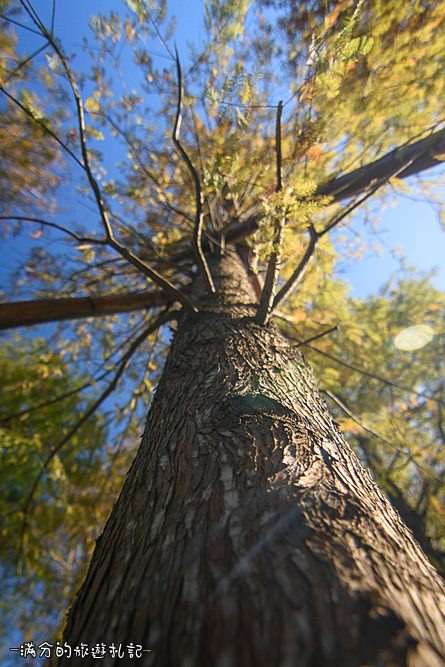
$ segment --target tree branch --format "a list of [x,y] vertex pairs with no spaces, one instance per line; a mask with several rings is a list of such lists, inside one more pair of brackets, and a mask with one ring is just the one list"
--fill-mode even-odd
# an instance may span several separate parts
[[0,216],[0,220],[14,220],[35,223],[58,230],[74,238],[77,242],[101,245],[107,245],[107,240],[80,236],[73,232],[67,228],[55,223],[38,218],[25,216],[9,215],[11,216]]
[[5,22],[9,22],[23,29],[33,33],[39,36],[41,36],[40,32],[33,29],[13,19],[12,18],[2,14],[0,14],[0,19],[4,20]]
[[177,111],[172,136],[174,144],[178,150],[190,173],[194,184],[196,209],[194,230],[193,237],[193,247],[198,265],[204,277],[207,287],[210,292],[214,293],[215,289],[213,281],[202,247],[203,209],[203,195],[199,177],[187,153],[180,142],[180,130],[182,119],[182,105],[183,89],[181,67],[178,53],[175,46],[175,51],[178,85]]
[[71,150],[51,129],[44,121],[40,119],[35,117],[33,113],[13,96],[0,84],[0,89],[4,95],[20,108],[28,117],[40,127],[60,145],[80,167],[85,168],[82,162]]
[[[274,296],[279,270],[282,242],[286,218],[284,209],[279,216],[275,219],[273,245],[268,264],[263,288],[257,313],[256,320],[259,325],[265,324],[269,317],[275,304]],[[283,106],[281,99],[278,104],[276,120],[276,131],[275,135],[276,145],[276,172],[277,176],[276,191],[277,193],[282,191],[282,157],[281,134],[281,121]]]
[[8,84],[18,73],[21,69],[35,57],[47,48],[48,44],[46,41],[46,43],[33,52],[31,55],[20,61],[16,67],[9,73],[6,79],[3,84],[4,85]]
[[326,226],[321,232],[317,232],[312,223],[309,228],[310,240],[307,249],[302,259],[292,275],[276,296],[274,303],[274,308],[278,305],[280,301],[298,286],[303,280],[310,262],[314,254],[319,239],[336,227],[346,217],[374,194],[378,190],[387,183],[390,178],[395,176],[399,176],[401,172],[411,165],[413,158],[410,158],[407,163],[398,166],[394,172],[390,173],[383,179],[374,184],[372,188],[359,199],[354,202],[333,219]]
[[299,347],[303,345],[329,359],[334,362],[361,374],[366,377],[379,381],[389,386],[404,392],[410,393],[419,397],[438,403],[439,405],[443,405],[444,401],[424,392],[419,392],[412,388],[397,384],[377,374],[365,370],[330,354],[310,344],[312,341],[333,331],[338,327],[332,327],[332,328],[305,341],[301,341],[297,338],[288,333],[288,331],[283,331],[284,335],[289,339],[299,343],[294,347]]
[[112,247],[123,257],[136,267],[142,273],[148,277],[166,291],[173,299],[179,301],[188,311],[197,312],[196,308],[191,302],[186,295],[181,292],[171,283],[154,269],[146,264],[114,239],[110,239],[108,244]]
[[302,346],[306,346],[310,343],[334,332],[337,331],[338,327],[334,326],[320,333],[315,335],[308,339],[304,341],[298,342],[298,343],[295,347],[297,348]]
[[310,236],[309,243],[303,256],[298,265],[288,280],[279,291],[276,296],[273,303],[274,310],[278,305],[286,296],[297,288],[303,280],[309,265],[314,255],[320,236],[316,231],[312,223],[308,229]]
[[41,28],[44,35],[53,48],[60,60],[62,64],[73,94],[75,102],[78,121],[80,147],[83,160],[83,167],[96,201],[100,217],[108,240],[112,241],[114,238],[112,229],[106,213],[100,190],[97,182],[92,172],[86,142],[86,129],[83,102],[75,79],[65,56],[51,34],[46,29],[42,23]]
[[116,366],[107,369],[107,366],[113,357],[121,351],[127,344],[131,343],[132,339],[136,336],[141,327],[138,325],[131,331],[130,335],[111,352],[104,357],[99,369],[106,369],[97,375],[93,375],[91,379],[78,387],[69,391],[58,395],[50,399],[15,412],[8,415],[0,416],[0,424],[5,423],[31,413],[59,402],[95,385],[99,383],[112,373]]
[[99,317],[140,310],[171,304],[178,300],[176,296],[168,295],[164,290],[138,293],[128,293],[112,295],[57,299],[47,299],[6,303],[0,303],[0,330],[4,330],[19,327],[31,326],[49,322],[78,319],[88,317]]
[[442,400],[424,392],[417,391],[412,388],[397,384],[377,374],[370,372],[358,367],[313,346],[307,341],[305,344],[312,350],[318,353],[334,362],[372,379],[374,379],[394,388],[404,392],[410,393],[417,396],[437,403],[440,405],[444,404]]
[[[95,199],[108,244],[141,272],[173,296],[188,310],[196,311],[196,309],[186,296],[181,293],[177,288],[154,269],[150,267],[119,243],[115,237],[102,199],[100,189],[91,169],[85,135],[85,121],[83,103],[74,77],[66,58],[55,40],[35,14],[34,10],[30,9],[24,2],[19,0],[23,7],[57,54],[61,62],[74,96],[78,120],[79,137],[83,163],[76,158],[77,163],[84,169]],[[45,129],[61,143],[57,136],[45,126]],[[38,121],[31,115],[34,121]],[[26,111],[24,107],[17,103]]]
[[437,156],[445,152],[445,129],[441,129],[416,142],[403,145],[396,148],[377,160],[340,177],[331,180],[317,189],[316,195],[332,196],[336,202],[364,192],[375,180],[386,180],[406,162],[406,167],[400,170],[398,178],[403,179],[443,163],[445,161]]
[[[399,169],[398,178],[403,179],[444,163],[438,156],[445,153],[445,129],[441,129],[416,142],[399,146],[379,159],[342,176],[333,179],[319,186],[312,196],[332,196],[332,204],[357,195],[367,190],[375,180],[385,180],[391,177]],[[241,222],[237,221],[229,224],[225,229],[226,241],[234,243],[242,240],[256,231],[262,216],[253,212],[247,219]],[[406,162],[407,166],[400,169],[401,165]]]
[[187,297],[180,292],[176,287],[154,269],[150,267],[119,243],[115,237],[105,209],[100,190],[97,182],[92,172],[87,149],[85,135],[85,124],[83,104],[77,85],[70,68],[65,57],[49,33],[45,30],[45,35],[52,45],[61,60],[72,90],[75,100],[77,110],[81,148],[84,163],[84,167],[88,180],[93,191],[96,202],[109,245],[132,264],[141,272],[173,296],[188,310],[197,311]]

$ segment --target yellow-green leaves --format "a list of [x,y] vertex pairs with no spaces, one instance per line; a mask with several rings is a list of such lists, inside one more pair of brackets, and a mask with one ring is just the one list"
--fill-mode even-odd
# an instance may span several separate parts
[[90,113],[97,113],[100,109],[100,104],[98,100],[93,97],[88,97],[85,102],[84,105],[85,110]]

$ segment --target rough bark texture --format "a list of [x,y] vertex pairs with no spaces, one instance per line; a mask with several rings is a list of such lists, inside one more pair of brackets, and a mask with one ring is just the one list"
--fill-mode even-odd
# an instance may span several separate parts
[[[313,376],[303,359],[272,328],[254,324],[253,292],[236,254],[230,250],[221,262],[210,265],[218,294],[198,297],[200,313],[186,316],[179,326],[149,417],[142,443],[118,501],[100,538],[87,576],[70,613],[65,638],[72,646],[81,642],[135,642],[153,650],[142,661],[148,667],[336,667],[381,666],[438,667],[444,664],[445,587],[403,523],[345,442],[315,389]],[[97,660],[83,658],[78,665],[96,664]],[[108,657],[102,664],[124,664]],[[72,658],[58,665],[77,664]]]

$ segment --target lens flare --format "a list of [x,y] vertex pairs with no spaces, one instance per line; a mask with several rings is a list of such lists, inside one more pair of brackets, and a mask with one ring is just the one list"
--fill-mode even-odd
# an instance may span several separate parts
[[394,343],[397,348],[404,351],[413,351],[421,348],[428,344],[434,338],[434,331],[432,327],[426,324],[419,325],[415,325],[401,330],[394,338]]

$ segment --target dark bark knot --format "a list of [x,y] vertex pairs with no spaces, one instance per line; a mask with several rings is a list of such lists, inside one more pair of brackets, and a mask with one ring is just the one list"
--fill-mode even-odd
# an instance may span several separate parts
[[243,395],[235,395],[230,397],[223,403],[222,408],[223,412],[230,414],[239,416],[258,415],[267,416],[269,415],[274,417],[281,416],[293,416],[292,412],[278,401],[263,394],[247,393]]

